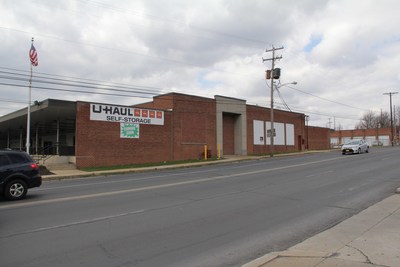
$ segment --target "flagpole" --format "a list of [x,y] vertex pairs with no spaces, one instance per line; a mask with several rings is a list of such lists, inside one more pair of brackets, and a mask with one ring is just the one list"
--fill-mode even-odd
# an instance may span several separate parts
[[[26,151],[29,155],[30,151],[30,124],[31,106],[31,95],[32,79],[33,73],[32,62],[30,65],[30,70],[29,89],[29,97],[28,101],[27,118],[27,125],[26,144]],[[32,36],[32,44],[33,46],[34,39]]]

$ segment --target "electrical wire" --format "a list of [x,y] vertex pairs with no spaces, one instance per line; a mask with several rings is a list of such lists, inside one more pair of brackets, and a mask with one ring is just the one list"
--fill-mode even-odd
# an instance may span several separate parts
[[[119,88],[135,89],[148,91],[153,93],[158,94],[162,91],[168,92],[163,88],[147,86],[137,85],[131,85],[122,83],[118,83],[106,81],[90,79],[80,78],[75,77],[52,74],[40,72],[35,72],[35,74],[32,78],[35,80],[37,77],[52,80],[70,82],[77,83],[77,85],[82,84],[86,84],[102,86],[111,86]],[[4,69],[10,71],[15,71],[13,72],[0,71],[0,73],[7,73],[11,75],[30,77],[30,72],[28,71],[2,67],[0,65],[0,69]],[[22,74],[18,72],[26,73],[27,74]],[[57,78],[51,78],[53,77],[59,77]]]
[[353,106],[340,102],[335,101],[325,98],[309,93],[293,87],[288,85],[285,87],[291,88],[289,89],[295,90],[304,94],[306,94],[322,100],[330,102],[336,104],[344,106],[349,108],[356,109],[364,111],[369,111],[369,110]]
[[[261,44],[266,43],[263,41],[253,39],[222,32],[187,24],[187,23],[162,17],[135,11],[131,9],[122,8],[118,6],[104,3],[99,1],[89,0],[84,1],[82,0],[78,0],[80,2],[105,9],[111,11],[128,14],[132,14],[144,16],[152,20],[156,20],[165,23],[180,25],[195,31],[201,31],[206,33],[210,33],[216,36],[223,36],[239,40]],[[63,83],[58,84],[54,82],[46,82],[42,80],[38,80],[35,76],[34,82],[41,83],[48,83],[48,84],[72,87],[80,87],[88,89],[107,90],[112,90],[116,92],[141,94],[146,95],[155,95],[161,92],[161,90],[157,92],[157,90],[145,92],[142,88],[134,88],[130,87],[128,88],[116,86],[117,85],[110,86],[102,84],[93,84],[89,83],[84,86],[85,82],[79,81],[71,81],[61,80]],[[66,42],[75,43],[75,44],[91,46],[103,49],[113,50],[113,51],[126,53],[143,55],[139,53],[135,53],[131,51],[127,51],[100,46],[93,44],[88,44],[64,39],[53,36],[44,36],[47,38],[52,38]],[[320,97],[293,87],[287,86],[288,88],[310,95],[319,99],[351,108],[366,111],[368,110],[352,106],[325,98]],[[286,102],[283,98],[279,90],[277,90],[279,97],[282,101],[285,107],[290,111],[290,109]],[[23,33],[27,33],[29,32],[3,27],[0,28],[5,29],[18,31]],[[189,63],[172,60],[172,62],[183,64],[194,65]],[[128,92],[122,89],[133,89],[131,90],[139,89],[139,91]],[[69,90],[71,92],[78,92],[83,93],[83,91]],[[37,88],[38,89],[51,90],[51,88]],[[156,57],[163,60],[171,60],[166,58]],[[68,82],[73,83],[78,83],[75,85],[71,84],[67,84]],[[3,79],[11,79],[10,77],[6,77]],[[57,91],[62,89],[53,89]],[[54,78],[48,78],[50,79],[57,80]],[[174,27],[166,27],[171,29]],[[18,78],[13,80],[18,81]],[[22,79],[21,82],[26,81]],[[43,78],[42,76],[37,78]]]
[[[143,92],[131,91],[121,90],[110,88],[99,88],[103,90],[107,90],[112,91],[108,93],[106,92],[98,92],[79,90],[67,89],[59,88],[47,87],[32,85],[31,87],[32,89],[45,90],[65,92],[70,92],[84,94],[93,94],[113,96],[122,97],[132,97],[149,98],[153,98],[145,95],[150,93],[143,95]],[[293,109],[299,112],[329,117],[334,117],[344,119],[350,119],[347,115],[347,117],[343,117],[338,115],[326,114],[321,113],[313,112],[299,108]],[[10,86],[17,87],[22,87],[26,88],[30,86],[23,84],[16,84],[0,82],[0,85]],[[288,107],[288,105],[282,98],[283,102],[281,103],[274,101],[274,104],[283,104],[283,109],[289,109],[289,111],[293,111]],[[195,102],[210,102],[204,100],[198,99],[200,100],[189,100]],[[26,102],[20,101],[15,101],[9,100],[9,102],[22,103]],[[113,91],[121,91],[127,94],[114,93]],[[95,87],[81,86],[87,88],[100,89]],[[19,79],[26,82],[26,79]],[[82,87],[78,85],[75,87]],[[182,101],[188,101],[186,100],[179,100]],[[352,119],[353,120],[360,120],[358,119]]]
[[[61,91],[85,94],[94,94],[121,97],[130,97],[151,98],[150,96],[158,95],[163,91],[168,92],[168,90],[162,88],[139,86],[131,86],[126,84],[114,83],[102,81],[63,76],[44,73],[36,73],[33,79],[34,83],[45,84],[64,87],[75,87],[87,89],[93,89],[94,91],[75,90],[71,89],[48,87],[33,85],[32,88],[42,90]],[[7,83],[3,82],[0,85],[19,87],[28,87],[26,84],[30,78],[26,71],[2,67],[0,68],[8,71],[0,71],[4,75],[0,75],[0,79],[12,80],[18,82],[23,82],[24,84]],[[298,108],[297,110],[301,112],[320,115],[322,116],[333,117],[348,119],[337,115],[331,115],[307,111]],[[311,94],[284,84],[289,88],[333,103],[340,104],[340,103]],[[277,89],[278,94],[283,104],[283,108],[292,111],[289,106],[283,98],[278,87]],[[344,105],[349,107],[356,108],[348,105]]]
[[[36,86],[32,85],[31,87],[32,89],[47,90],[55,91],[72,92],[76,92],[86,94],[93,94],[93,92],[78,90],[67,89],[53,88],[48,87]],[[102,95],[114,96],[127,97],[137,96],[138,95],[119,94],[113,93],[95,92],[95,94]],[[24,85],[5,83],[1,83],[0,81],[0,85],[12,86],[17,87],[23,87],[27,88],[30,86],[28,85]],[[149,97],[139,96],[142,98],[151,98],[153,97]]]
[[286,102],[281,95],[279,88],[276,88],[276,90],[280,99],[281,99],[284,105],[284,107],[290,111],[291,111],[291,110],[287,104]]
[[[71,77],[41,73],[39,76],[35,74],[32,78],[33,82],[32,88],[44,90],[62,91],[97,94],[101,90],[109,93],[100,93],[104,95],[117,96],[132,96],[146,98],[151,98],[148,96],[156,96],[163,92],[168,93],[172,91],[166,89],[154,87],[149,87],[134,85],[133,86],[126,84],[115,83]],[[27,84],[30,78],[30,74],[23,74],[29,72],[0,67],[0,79],[11,80],[15,81],[17,83],[4,82],[0,84],[6,86],[23,87],[27,87]],[[72,87],[88,89],[94,89],[85,91],[79,90],[66,89],[63,87]],[[54,85],[54,87],[45,87],[36,85],[37,83],[41,83],[49,85]],[[41,76],[43,80],[43,75],[45,76],[43,81],[35,78]],[[173,91],[176,93],[188,94],[185,92]],[[113,93],[115,92],[122,92],[124,95]],[[54,76],[59,78],[52,78],[46,76]],[[9,75],[1,75],[1,73],[6,73]],[[124,90],[119,88],[128,88],[128,90]],[[1,69],[7,69],[7,71],[1,71]]]

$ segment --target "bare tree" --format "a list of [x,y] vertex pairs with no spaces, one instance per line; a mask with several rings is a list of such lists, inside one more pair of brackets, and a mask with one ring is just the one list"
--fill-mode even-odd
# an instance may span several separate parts
[[388,112],[382,112],[378,117],[378,122],[379,124],[377,128],[387,128],[391,127],[390,113]]
[[374,112],[370,111],[369,111],[364,114],[360,120],[360,122],[354,127],[357,129],[361,129],[382,128],[386,128],[390,127],[390,114],[387,112],[381,112],[381,114],[374,114]]
[[371,111],[369,111],[365,113],[364,114],[357,125],[354,127],[357,129],[363,129],[378,128],[376,127],[377,123],[377,118],[375,114]]

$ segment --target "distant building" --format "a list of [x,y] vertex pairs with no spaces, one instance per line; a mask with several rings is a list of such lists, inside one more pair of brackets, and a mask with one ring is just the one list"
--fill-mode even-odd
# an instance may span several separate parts
[[[155,96],[151,102],[130,106],[125,106],[77,101],[68,101],[49,99],[31,106],[31,143],[30,154],[53,154],[70,157],[78,168],[132,164],[196,159],[204,157],[204,148],[206,144],[208,156],[216,157],[219,151],[221,156],[228,155],[255,155],[268,154],[270,150],[270,109],[252,105],[247,105],[245,100],[219,96],[208,98],[176,93]],[[329,149],[329,128],[305,127],[305,114],[274,109],[274,153],[301,151],[308,149]],[[27,108],[0,117],[0,146],[4,148],[24,149],[26,138],[26,130]]]
[[391,128],[377,128],[375,129],[364,129],[346,130],[332,131],[330,134],[330,139],[331,147],[337,147],[347,142],[352,139],[365,139],[370,146],[376,146],[380,145],[383,146],[387,146],[391,145],[392,135]]

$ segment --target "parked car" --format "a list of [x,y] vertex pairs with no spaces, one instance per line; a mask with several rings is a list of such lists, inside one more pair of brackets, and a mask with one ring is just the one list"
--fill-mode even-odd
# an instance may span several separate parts
[[0,150],[0,193],[4,195],[7,199],[12,200],[17,200],[21,199],[25,197],[29,188],[38,187],[42,184],[42,178],[39,172],[39,167],[27,153],[22,151],[8,150]]
[[368,143],[364,140],[350,140],[350,141],[344,144],[341,149],[343,155],[347,153],[351,153],[352,154],[356,153],[360,154],[364,152],[368,153],[369,151],[369,147]]

